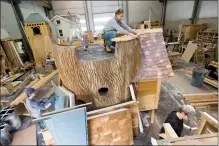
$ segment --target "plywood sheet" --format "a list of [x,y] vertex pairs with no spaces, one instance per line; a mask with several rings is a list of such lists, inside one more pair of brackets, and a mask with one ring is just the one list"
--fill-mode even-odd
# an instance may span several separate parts
[[197,48],[197,43],[192,43],[190,42],[187,46],[185,51],[182,56],[181,59],[187,62],[189,62],[195,52]]
[[88,120],[88,129],[89,145],[133,145],[133,135],[131,118],[131,114],[129,110],[122,110],[122,112],[120,108],[120,111],[110,114],[105,113],[105,116],[102,116],[94,118]]
[[22,130],[18,132],[16,132],[13,138],[13,140],[11,144],[12,145],[37,145],[37,140],[36,129],[36,125],[34,125],[30,127]]
[[63,113],[59,113],[51,116],[50,119],[46,120],[45,121],[47,127],[55,141],[56,144],[59,145],[88,145],[87,130],[87,129],[86,108],[75,109],[77,110],[68,111]]
[[138,85],[137,88],[138,92],[137,93],[137,101],[139,102],[138,107],[139,107],[139,111],[145,111],[150,110],[157,109],[159,101],[160,92],[161,82],[160,80],[145,80],[138,83],[136,84]]

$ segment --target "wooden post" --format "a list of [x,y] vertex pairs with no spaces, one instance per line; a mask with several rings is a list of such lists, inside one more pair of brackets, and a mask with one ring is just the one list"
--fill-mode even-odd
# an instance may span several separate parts
[[152,110],[151,113],[151,123],[154,123],[155,117],[155,110]]

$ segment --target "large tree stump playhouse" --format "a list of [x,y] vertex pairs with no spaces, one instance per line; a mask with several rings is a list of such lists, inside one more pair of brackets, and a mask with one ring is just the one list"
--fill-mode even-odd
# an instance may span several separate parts
[[140,67],[142,55],[141,53],[140,42],[138,38],[133,39],[127,36],[124,36],[119,38],[115,38],[116,46],[115,53],[106,53],[103,45],[90,45],[86,51],[81,47],[66,46],[54,45],[53,50],[57,68],[58,68],[60,77],[62,81],[63,85],[75,94],[77,99],[87,102],[92,102],[95,109],[109,106],[124,102],[130,100],[131,96],[130,97],[129,85],[134,79]]

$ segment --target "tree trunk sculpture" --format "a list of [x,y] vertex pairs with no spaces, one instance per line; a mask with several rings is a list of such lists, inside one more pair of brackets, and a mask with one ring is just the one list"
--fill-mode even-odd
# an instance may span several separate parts
[[133,80],[138,72],[142,57],[141,52],[139,39],[130,39],[132,38],[124,39],[115,39],[116,45],[115,54],[110,54],[105,52],[103,45],[97,45],[89,46],[86,52],[82,47],[75,48],[72,46],[66,46],[54,45],[54,54],[56,63],[59,73],[61,79],[64,86],[70,90],[75,94],[77,99],[93,103],[94,108],[98,108],[105,107],[120,103],[126,101],[130,100],[130,95],[128,86]]

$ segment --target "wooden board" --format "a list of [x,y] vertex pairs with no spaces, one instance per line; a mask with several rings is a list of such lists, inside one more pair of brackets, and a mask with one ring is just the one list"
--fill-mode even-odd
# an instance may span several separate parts
[[[56,70],[54,71],[47,76],[41,79],[31,87],[37,89],[41,87],[45,84],[51,79],[53,78],[51,77],[53,77],[59,72]],[[27,97],[26,93],[25,92],[23,93],[17,97],[14,101],[11,102],[10,105],[16,105],[25,100]]]
[[201,100],[217,100],[218,98],[218,94],[216,93],[202,93],[200,94],[182,94],[182,95],[186,101],[187,100],[188,100],[192,102],[192,101]]
[[164,123],[163,126],[165,130],[165,134],[167,135],[167,138],[178,138],[178,137],[171,125],[168,123]]
[[174,142],[170,144],[174,145],[217,145],[218,143],[217,144],[218,140],[217,137],[212,137],[214,138],[209,138],[197,139],[189,140]]
[[105,115],[97,117],[90,117],[90,119],[88,121],[88,131],[89,145],[133,145],[133,135],[131,118],[131,114],[129,110],[127,109],[125,110],[122,109],[118,110],[113,112],[115,113],[105,113]]
[[181,59],[187,62],[189,62],[195,52],[197,48],[197,43],[189,43],[187,46],[186,50],[185,51],[182,55]]
[[56,145],[55,142],[55,141],[52,136],[51,133],[47,130],[43,131],[42,130],[43,139],[46,145]]
[[137,101],[139,102],[138,107],[139,107],[139,111],[144,111],[157,109],[158,107],[160,92],[161,84],[161,80],[143,80],[145,81],[138,82],[137,85]]
[[37,145],[37,137],[36,133],[37,133],[36,129],[36,125],[34,125],[30,127],[22,130],[20,131],[15,133],[13,137],[13,141],[12,141],[11,145]]
[[[200,145],[200,141],[204,141],[203,142],[204,145],[217,145],[217,141],[218,133],[214,133],[212,134],[205,134],[201,135],[187,136],[183,137],[173,138],[162,140],[157,140],[158,145]],[[210,141],[207,140],[207,141],[206,143],[206,138],[207,139],[209,139]],[[208,144],[207,142],[209,142],[211,143]],[[204,139],[205,139],[205,140],[201,140]],[[196,143],[197,141],[197,144]]]

